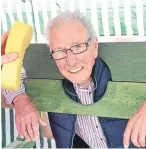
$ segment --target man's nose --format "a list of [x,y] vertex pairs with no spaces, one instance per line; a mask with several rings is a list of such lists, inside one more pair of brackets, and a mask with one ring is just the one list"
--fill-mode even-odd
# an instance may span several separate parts
[[67,54],[66,60],[68,65],[73,66],[76,64],[76,56],[69,50],[68,49]]

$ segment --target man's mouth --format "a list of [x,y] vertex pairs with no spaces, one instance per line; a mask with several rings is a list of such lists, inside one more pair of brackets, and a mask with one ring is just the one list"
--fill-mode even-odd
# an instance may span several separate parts
[[80,67],[75,69],[70,69],[69,72],[74,73],[78,72],[84,67]]

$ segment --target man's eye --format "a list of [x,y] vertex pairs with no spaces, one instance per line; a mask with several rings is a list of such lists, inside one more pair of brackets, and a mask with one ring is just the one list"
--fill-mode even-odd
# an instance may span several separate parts
[[81,45],[77,45],[74,47],[79,48],[81,47]]

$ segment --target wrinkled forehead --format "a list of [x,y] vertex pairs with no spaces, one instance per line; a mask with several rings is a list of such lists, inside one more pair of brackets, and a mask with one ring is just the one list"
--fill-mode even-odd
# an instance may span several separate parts
[[70,48],[70,46],[80,43],[82,43],[86,41],[89,37],[89,33],[87,29],[77,20],[69,20],[65,22],[60,26],[55,28],[55,27],[50,30],[50,45],[51,49],[58,50],[56,49]]

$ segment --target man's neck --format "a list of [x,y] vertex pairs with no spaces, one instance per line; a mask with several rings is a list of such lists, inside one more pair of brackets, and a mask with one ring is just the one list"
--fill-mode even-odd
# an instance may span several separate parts
[[91,77],[89,79],[79,84],[78,83],[79,87],[83,88],[87,88],[89,85],[89,83],[90,85],[92,81],[93,81]]

